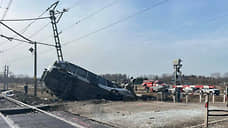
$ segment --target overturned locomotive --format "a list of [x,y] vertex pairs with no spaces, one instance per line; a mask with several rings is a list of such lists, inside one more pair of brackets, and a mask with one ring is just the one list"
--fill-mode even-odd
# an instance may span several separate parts
[[50,89],[56,96],[64,100],[79,100],[98,99],[119,100],[124,100],[135,99],[134,95],[128,90],[124,88],[122,88],[118,85],[107,80],[102,77],[91,72],[85,69],[71,63],[64,61],[56,61],[53,66],[50,67],[44,71],[41,79],[45,82],[46,87]]

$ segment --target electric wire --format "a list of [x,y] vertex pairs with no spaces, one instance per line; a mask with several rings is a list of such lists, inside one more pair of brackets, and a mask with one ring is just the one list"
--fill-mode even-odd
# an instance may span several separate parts
[[25,21],[38,20],[47,19],[51,17],[38,17],[36,18],[32,18],[18,19],[9,19],[3,20],[5,19],[0,20],[1,21]]
[[1,19],[2,20],[5,18],[8,12],[11,5],[13,1],[14,0],[9,0],[9,2],[5,10]]
[[[14,0],[10,0],[5,10],[1,19],[1,20],[5,20],[4,19],[6,16],[8,12],[13,1]],[[2,29],[0,27],[0,33],[2,33]],[[3,44],[0,45],[2,46],[7,43],[3,43]],[[3,0],[1,2],[1,4],[3,4]]]
[[[70,29],[73,29],[71,28],[83,21],[89,19],[89,18],[94,16],[98,14],[108,8],[112,6],[117,3],[117,0],[114,0],[114,1],[110,3],[95,11],[84,17],[80,18],[80,20],[78,20],[72,24],[66,27],[61,30],[60,29],[59,35],[65,32]],[[45,41],[51,38],[53,36],[51,35],[48,36],[44,39],[41,41]],[[77,3],[79,3],[78,1]]]
[[[79,37],[72,40],[66,42],[61,45],[64,46],[65,46],[70,44],[74,42],[74,41],[78,41],[82,39],[86,38],[92,35],[102,31],[106,29],[110,28],[116,25],[132,18],[140,14],[150,10],[151,9],[161,5],[169,1],[170,0],[162,0],[158,2],[154,1],[153,0],[153,5],[147,8],[142,9],[138,11],[137,12],[127,16],[114,22],[102,27],[95,30]],[[48,49],[41,51],[40,54],[42,54],[52,51],[49,49]]]
[[51,23],[49,22],[43,26],[39,29],[30,35],[29,38],[31,38],[37,35],[46,28],[47,28],[47,26]]
[[3,4],[3,0],[1,0],[0,3],[0,8],[4,7],[2,6]]
[[133,14],[118,20],[114,22],[102,27],[95,30],[86,34],[72,40],[66,42],[61,45],[65,46],[68,45],[74,42],[75,41],[77,41],[88,37],[92,35],[102,31],[106,29],[110,28],[118,24],[126,21],[140,14],[150,10],[151,9],[163,4],[169,1],[167,0],[163,0],[161,1],[160,1],[147,8],[145,8],[136,12],[137,13],[133,13]]
[[[217,19],[211,19],[212,22],[216,20]],[[80,40],[80,36],[79,38],[74,39],[77,40],[77,39]],[[83,39],[82,36],[81,38]],[[86,38],[85,36],[84,38]]]
[[[34,20],[27,25],[22,29],[21,29],[19,33],[22,34],[24,34],[29,28],[30,26],[31,28],[32,24],[33,24],[39,19],[35,19],[37,20]],[[38,18],[40,18],[52,8],[56,2],[54,3],[50,6],[37,17]],[[14,46],[11,46],[14,48],[9,48],[6,50],[3,51],[6,52],[7,52],[11,50],[12,49],[14,49],[22,44],[23,43],[20,43]],[[18,36],[16,35],[12,36],[14,37]],[[32,35],[35,36],[35,34]],[[37,33],[38,35],[38,32]]]
[[[88,37],[101,31],[112,27],[116,25],[132,18],[140,14],[150,10],[151,9],[161,5],[169,1],[170,0],[162,0],[158,2],[153,2],[155,3],[151,6],[147,8],[142,9],[131,15],[127,16],[124,18],[118,20],[112,23],[97,29],[82,36],[79,36],[81,37],[65,42],[67,43],[62,44],[62,46],[65,46],[71,44],[72,42],[77,40],[77,41]],[[52,49],[48,48],[50,49],[47,49],[43,51],[42,51],[38,54],[41,55],[42,53],[42,56],[44,52],[45,53],[52,51]]]
[[111,7],[119,1],[117,0],[115,0],[110,3],[95,11],[86,16],[81,18],[72,24],[65,28],[61,30],[62,32],[67,30],[68,29],[69,29],[83,21],[88,19],[98,14],[108,8]]
[[70,10],[78,6],[79,3],[83,1],[80,0],[77,0],[73,5],[66,9]]
[[[31,44],[31,42],[30,41],[26,41],[21,39],[16,38],[7,36],[1,34],[0,36],[7,39],[7,40],[12,41],[14,40],[22,42],[29,44]],[[34,43],[42,45],[50,46],[55,47],[55,45],[44,43],[40,42],[36,42],[36,40]]]

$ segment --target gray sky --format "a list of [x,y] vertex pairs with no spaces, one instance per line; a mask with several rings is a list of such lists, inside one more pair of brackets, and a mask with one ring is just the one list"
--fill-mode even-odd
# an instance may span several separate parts
[[[155,7],[153,5],[163,0],[66,0],[62,0],[56,9],[71,8],[63,17],[58,25],[59,31],[63,31],[60,36],[63,48],[64,59],[99,74],[110,73],[124,73],[136,76],[147,74],[155,74],[160,75],[164,73],[173,73],[172,61],[177,58],[183,58],[183,74],[209,75],[214,72],[219,72],[223,73],[227,72],[226,64],[228,66],[227,55],[227,29],[228,11],[226,6],[228,1],[224,0],[216,1],[208,0],[210,1],[178,0],[169,0]],[[32,46],[15,41],[11,42],[4,39],[0,39],[0,50],[4,52],[0,54],[1,59],[0,64],[1,68],[6,64],[10,66],[10,70],[17,74],[27,74],[32,76],[33,72],[33,55],[27,50]],[[37,1],[25,0],[14,0],[5,19],[25,18],[38,17],[46,8],[52,4],[56,0],[41,0]],[[38,46],[38,73],[40,76],[43,70],[54,62],[57,58],[55,49],[44,46]],[[50,23],[44,30],[30,39],[50,44],[54,44],[51,25]],[[47,19],[38,21],[31,26],[24,34],[28,38],[51,20]],[[4,22],[20,32],[29,22]],[[0,0],[0,17],[4,12],[9,0]],[[8,36],[14,36],[14,34],[1,26],[1,32]],[[152,8],[142,13],[136,13],[146,8]],[[70,42],[67,46],[63,44]],[[74,24],[79,20],[79,24]],[[44,16],[48,16],[47,12]],[[135,15],[129,18],[127,17]]]

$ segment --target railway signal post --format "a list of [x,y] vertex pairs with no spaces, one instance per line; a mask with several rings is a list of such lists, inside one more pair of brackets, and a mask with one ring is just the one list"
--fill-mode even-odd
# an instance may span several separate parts
[[208,119],[209,109],[208,111],[209,105],[209,94],[206,94],[205,99],[205,120],[204,124],[206,128],[208,127]]
[[228,85],[226,85],[226,105],[228,108]]

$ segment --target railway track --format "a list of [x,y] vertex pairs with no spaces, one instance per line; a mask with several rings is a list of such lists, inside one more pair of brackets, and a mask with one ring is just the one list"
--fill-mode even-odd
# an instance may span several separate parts
[[85,118],[81,117],[78,115],[73,115],[69,113],[63,112],[56,112],[54,113],[45,111],[37,107],[26,104],[17,100],[13,99],[12,98],[0,95],[1,99],[0,100],[0,127],[3,128],[106,128],[113,127],[113,126],[99,122]]

